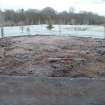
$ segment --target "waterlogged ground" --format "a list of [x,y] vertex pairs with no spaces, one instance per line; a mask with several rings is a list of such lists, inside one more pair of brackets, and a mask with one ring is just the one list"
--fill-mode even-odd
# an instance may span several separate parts
[[62,36],[60,35],[70,36],[85,37],[101,38],[104,38],[104,27],[102,26],[86,25],[53,25],[53,29],[52,30],[48,30],[47,27],[47,25],[31,25],[27,26],[23,26],[9,27],[4,27],[4,34],[6,37],[11,36],[17,36],[30,35],[34,35],[38,34],[43,35],[55,35]]
[[24,37],[11,37],[3,39],[0,39],[0,74],[3,75],[14,75],[25,76],[30,75],[38,77],[76,77],[74,78],[81,77],[87,77],[91,78],[95,77],[105,77],[105,41],[101,39],[86,38],[74,37],[69,37],[59,36],[61,37],[55,36],[26,36]]

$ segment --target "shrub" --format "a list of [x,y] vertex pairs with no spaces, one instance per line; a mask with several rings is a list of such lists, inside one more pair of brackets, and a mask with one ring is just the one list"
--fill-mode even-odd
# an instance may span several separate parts
[[54,28],[52,24],[48,24],[47,28],[48,30],[52,30]]

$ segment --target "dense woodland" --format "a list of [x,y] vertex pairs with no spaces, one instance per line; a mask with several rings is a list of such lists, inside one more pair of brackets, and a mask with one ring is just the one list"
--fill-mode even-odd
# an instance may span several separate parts
[[68,24],[66,25],[72,24],[70,25],[81,24],[79,25],[83,24],[96,25],[101,25],[105,23],[105,18],[104,16],[100,16],[91,12],[82,11],[78,13],[75,12],[73,8],[70,8],[69,12],[65,11],[61,12],[57,12],[57,11],[50,7],[47,7],[42,10],[30,9],[27,10],[21,9],[17,11],[11,10],[0,11],[3,14],[5,25],[12,25],[10,26],[19,25],[25,25],[42,24]]

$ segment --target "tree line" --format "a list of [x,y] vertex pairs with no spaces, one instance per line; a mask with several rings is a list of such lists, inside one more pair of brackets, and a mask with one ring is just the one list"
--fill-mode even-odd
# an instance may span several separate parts
[[51,7],[47,7],[42,10],[33,9],[29,9],[27,10],[21,9],[17,11],[11,10],[9,9],[4,11],[0,11],[3,14],[5,25],[6,26],[23,25],[27,25],[48,24],[59,24],[70,25],[74,25],[78,24],[80,25],[84,24],[93,25],[100,25],[105,23],[105,18],[104,16],[100,16],[97,14],[90,12],[83,11],[76,13],[72,7],[69,11],[69,12],[66,11],[58,12],[52,8]]

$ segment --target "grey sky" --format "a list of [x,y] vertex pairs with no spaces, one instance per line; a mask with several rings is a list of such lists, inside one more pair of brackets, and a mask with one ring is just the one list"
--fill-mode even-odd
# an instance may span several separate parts
[[101,15],[105,15],[105,1],[103,0],[0,0],[0,8],[3,9],[15,9],[15,10],[23,8],[26,9],[32,8],[35,9],[33,8],[38,9],[42,9],[49,6],[54,8],[55,10],[60,11],[66,10],[68,11],[70,7],[74,7],[77,12],[80,11],[89,11],[97,13]]

